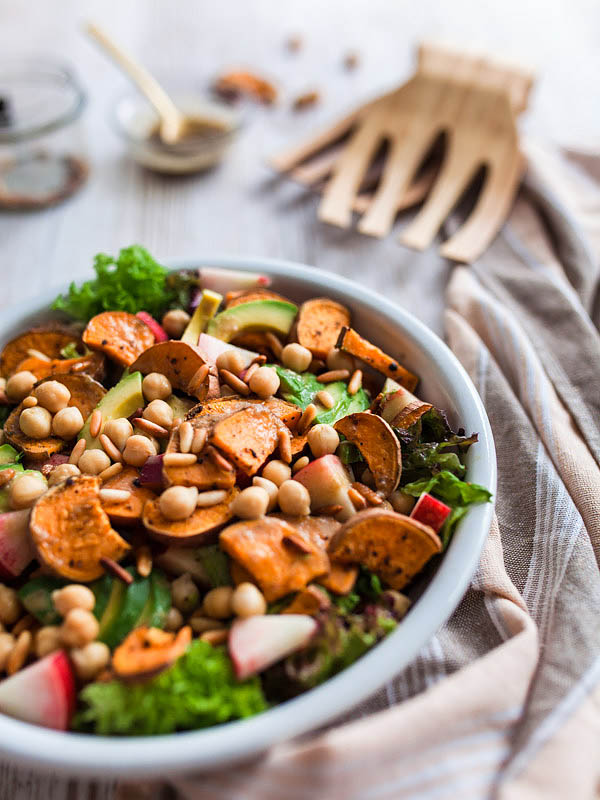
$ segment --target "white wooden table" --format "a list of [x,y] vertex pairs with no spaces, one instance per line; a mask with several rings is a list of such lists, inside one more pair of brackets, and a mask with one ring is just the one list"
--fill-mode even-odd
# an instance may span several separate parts
[[[442,328],[443,289],[450,267],[429,254],[417,255],[400,247],[392,236],[382,242],[317,223],[315,198],[284,182],[274,181],[264,162],[267,155],[302,137],[360,100],[402,80],[410,73],[413,44],[422,38],[434,38],[496,53],[534,67],[541,76],[523,126],[532,134],[559,142],[591,145],[600,142],[597,102],[600,92],[600,6],[596,0],[503,0],[502,4],[472,0],[401,2],[397,0],[285,0],[249,0],[225,3],[189,0],[0,0],[0,54],[49,54],[73,63],[90,95],[88,109],[73,135],[92,165],[87,187],[63,206],[39,213],[0,215],[0,307],[34,295],[50,285],[88,276],[95,252],[112,252],[133,242],[144,244],[161,261],[214,253],[263,255],[301,261],[344,274],[380,290],[409,308],[440,333]],[[277,109],[249,108],[243,133],[225,164],[203,177],[164,179],[142,170],[124,158],[122,146],[110,125],[110,113],[115,97],[127,89],[127,83],[81,33],[81,24],[90,18],[102,24],[171,86],[201,89],[221,70],[242,64],[274,78],[284,90],[284,101]],[[0,766],[0,800],[114,800],[113,786],[41,776],[6,765]],[[298,114],[289,110],[292,97],[308,88],[317,88],[324,98],[317,107]],[[351,73],[342,69],[343,55],[352,48],[360,54],[360,67]],[[298,54],[290,54],[283,45],[289,34],[301,34],[304,46]]]

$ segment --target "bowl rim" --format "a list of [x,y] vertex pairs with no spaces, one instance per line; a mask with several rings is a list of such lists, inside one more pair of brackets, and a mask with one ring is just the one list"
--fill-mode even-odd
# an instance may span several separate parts
[[[171,269],[210,266],[267,273],[270,277],[315,282],[353,303],[377,309],[396,326],[403,337],[410,340],[436,364],[440,380],[465,419],[480,435],[475,458],[468,454],[468,479],[484,485],[493,493],[492,502],[472,507],[462,520],[433,579],[397,629],[353,665],[316,688],[253,717],[200,730],[150,737],[105,737],[49,730],[0,714],[0,753],[14,762],[69,774],[109,777],[148,777],[212,769],[258,756],[271,747],[330,722],[366,699],[402,670],[452,614],[462,598],[477,567],[493,516],[496,487],[496,461],[493,437],[484,406],[467,372],[442,340],[424,324],[407,311],[374,291],[336,274],[281,259],[211,254],[168,263]],[[21,320],[41,312],[65,286],[59,286],[31,300],[17,304],[3,312],[0,339]]]

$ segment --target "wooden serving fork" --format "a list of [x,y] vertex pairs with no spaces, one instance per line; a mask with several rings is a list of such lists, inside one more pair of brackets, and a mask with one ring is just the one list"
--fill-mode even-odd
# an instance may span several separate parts
[[[272,165],[301,183],[323,190],[318,215],[320,220],[345,228],[351,226],[353,210],[361,214],[358,230],[380,238],[389,232],[399,211],[426,198],[421,210],[399,237],[401,242],[420,251],[430,245],[441,226],[483,165],[486,169],[485,179],[475,206],[465,222],[439,249],[444,257],[470,263],[486,249],[499,230],[510,209],[526,164],[518,142],[516,116],[526,108],[533,77],[525,71],[431,44],[420,45],[416,74],[403,86],[364,105],[312,139],[272,159]],[[440,168],[419,169],[443,132],[446,144]],[[372,162],[384,143],[388,144],[387,156],[378,165]]]

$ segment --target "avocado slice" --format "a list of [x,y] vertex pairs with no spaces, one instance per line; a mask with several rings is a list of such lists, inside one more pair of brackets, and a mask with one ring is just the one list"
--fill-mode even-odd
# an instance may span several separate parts
[[[147,577],[135,580],[127,586],[117,579],[114,580],[114,584],[119,584],[124,587],[119,611],[103,631],[102,620],[100,626],[101,630],[99,638],[107,644],[111,649],[120,644],[130,631],[137,626],[150,594],[150,582]],[[128,568],[128,572],[134,577],[135,573],[133,568]],[[111,603],[110,599],[106,611],[110,608]]]
[[243,303],[225,310],[218,314],[208,323],[207,330],[208,334],[227,342],[248,331],[269,330],[287,337],[298,311],[297,306],[287,302],[267,299]]
[[113,580],[110,575],[106,574],[89,585],[95,597],[95,605],[93,611],[96,618],[100,621],[107,607],[111,595]]
[[51,577],[41,576],[30,580],[18,591],[19,599],[26,610],[40,622],[44,625],[53,625],[60,624],[61,618],[54,608],[51,595],[53,591],[60,588],[65,585],[65,581],[61,579]]
[[160,570],[154,569],[149,578],[151,586],[147,603],[137,623],[138,626],[145,625],[149,627],[154,627],[163,628],[165,623],[168,612],[172,604],[170,585],[164,574]]
[[9,444],[0,445],[0,469],[14,466],[18,461],[20,457],[18,451]]
[[200,333],[204,332],[208,323],[216,314],[220,305],[223,300],[223,296],[216,292],[205,289],[197,307],[181,338],[182,341],[195,346],[198,344]]
[[192,398],[180,397],[174,394],[172,394],[166,401],[171,408],[173,412],[174,419],[183,419],[187,414],[198,402],[196,398]]
[[124,583],[119,580],[111,579],[111,589],[107,604],[99,618],[99,630],[98,639],[104,642],[110,646],[109,639],[111,632],[114,628],[119,618],[124,600],[126,587]]
[[[138,371],[125,376],[112,388],[106,394],[94,409],[102,410],[103,421],[131,416],[139,408],[144,406],[144,400],[142,392],[142,374]],[[91,437],[89,430],[90,426],[91,414],[89,415],[78,438],[84,438],[88,449],[101,448],[99,439]]]

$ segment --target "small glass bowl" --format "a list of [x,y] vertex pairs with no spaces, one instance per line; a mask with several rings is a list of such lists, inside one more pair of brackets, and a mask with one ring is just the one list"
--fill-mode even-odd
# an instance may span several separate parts
[[239,113],[226,105],[192,94],[174,95],[173,99],[178,108],[186,115],[215,122],[221,125],[224,129],[171,146],[165,145],[152,135],[159,123],[159,117],[149,102],[141,94],[130,94],[118,100],[114,109],[113,118],[117,132],[127,145],[129,154],[136,162],[153,171],[174,174],[188,174],[209,169],[221,161],[240,129],[241,121]]

